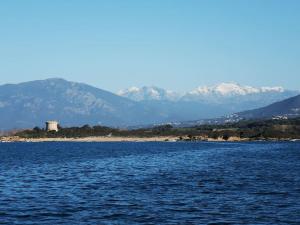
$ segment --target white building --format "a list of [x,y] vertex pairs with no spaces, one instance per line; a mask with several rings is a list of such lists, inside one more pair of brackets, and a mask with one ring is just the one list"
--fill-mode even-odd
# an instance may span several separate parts
[[46,124],[46,131],[56,131],[57,133],[58,129],[58,122],[56,121],[47,121]]

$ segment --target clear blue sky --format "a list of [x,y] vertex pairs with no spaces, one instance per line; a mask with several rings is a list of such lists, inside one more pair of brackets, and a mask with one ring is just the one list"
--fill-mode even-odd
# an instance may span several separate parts
[[294,0],[118,0],[47,0],[2,0],[0,4],[0,83],[12,83],[52,77],[60,77],[70,80],[84,82],[112,91],[131,86],[152,85],[181,91],[188,90],[200,85],[209,85],[221,82],[234,81],[243,84],[258,86],[272,85],[281,85],[287,88],[300,89],[300,0]]

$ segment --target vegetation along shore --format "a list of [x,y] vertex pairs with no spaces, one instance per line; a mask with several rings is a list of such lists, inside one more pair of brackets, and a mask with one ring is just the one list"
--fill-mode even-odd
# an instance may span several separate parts
[[25,142],[63,141],[103,142],[108,141],[248,141],[271,140],[300,140],[300,118],[296,118],[292,119],[271,120],[251,121],[242,121],[235,123],[220,125],[202,125],[190,127],[174,127],[170,125],[163,125],[150,128],[132,129],[120,129],[101,126],[92,126],[87,125],[80,127],[71,127],[65,128],[59,127],[58,131],[50,131],[36,127],[32,129],[17,132],[12,135],[7,135],[0,138],[1,142],[16,142],[20,141]]

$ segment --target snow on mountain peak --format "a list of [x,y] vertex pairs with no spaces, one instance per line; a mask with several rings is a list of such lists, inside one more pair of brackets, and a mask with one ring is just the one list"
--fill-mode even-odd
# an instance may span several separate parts
[[140,88],[136,87],[130,87],[130,88],[118,91],[117,94],[121,96],[126,95],[128,93],[136,93],[140,91]]
[[151,86],[145,86],[141,88],[133,87],[123,90],[119,91],[118,94],[118,95],[129,98],[136,101],[149,100],[174,100],[178,98],[178,94],[176,92],[168,90],[165,90],[157,87]]
[[192,95],[209,95],[214,94],[224,96],[242,95],[253,94],[269,92],[284,92],[284,89],[281,87],[265,87],[257,88],[249,86],[243,86],[236,83],[222,83],[217,85],[208,87],[208,86],[199,87],[192,91],[187,94]]
[[281,93],[285,91],[286,90],[282,87],[278,86],[276,87],[263,87],[261,88],[261,92],[280,92]]
[[172,91],[152,86],[145,86],[141,88],[136,87],[132,87],[118,92],[118,95],[129,98],[136,101],[151,100],[164,100],[175,101],[181,99],[187,100],[191,99],[195,99],[206,97],[215,97],[213,98],[222,97],[244,96],[248,95],[270,93],[281,93],[285,92],[284,88],[280,87],[255,87],[237,84],[238,83],[222,83],[212,86],[201,86],[191,91],[181,94],[177,92]]
[[258,89],[248,86],[243,86],[233,83],[222,83],[218,85],[213,89],[213,91],[222,95],[230,95],[234,94],[239,95],[245,95],[251,93],[258,93],[259,91]]

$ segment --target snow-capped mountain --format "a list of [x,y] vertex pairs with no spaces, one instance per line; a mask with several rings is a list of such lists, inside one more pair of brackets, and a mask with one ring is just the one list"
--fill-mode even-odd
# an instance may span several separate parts
[[[18,128],[30,128],[36,126],[43,126],[43,122],[50,119],[58,120],[62,126],[68,126],[88,124],[93,125],[97,124],[122,127],[183,121],[189,121],[216,118],[235,113],[263,107],[282,100],[298,95],[300,91],[289,91],[279,87],[257,88],[232,84],[222,84],[211,87],[201,87],[187,93],[181,95],[176,92],[154,87],[132,88],[119,92],[119,95],[88,85],[81,83],[71,82],[61,79],[49,79],[45,80],[33,81],[17,84],[12,84],[0,85],[0,130],[4,130]],[[292,110],[299,112],[299,107],[295,107]]]
[[141,88],[136,87],[132,87],[118,92],[118,95],[129,98],[130,99],[135,101],[154,100],[158,100],[163,101],[167,100],[168,101],[174,101],[179,100],[180,96],[180,94],[176,93],[176,92],[152,86],[149,87],[145,86]]
[[284,88],[282,87],[262,87],[258,88],[249,86],[244,86],[234,83],[221,83],[221,84],[213,86],[207,87],[209,86],[199,87],[194,90],[187,93],[189,95],[199,95],[203,96],[212,95],[226,96],[243,95],[254,94],[271,92],[276,92],[280,93],[284,92]]
[[[191,91],[186,93],[182,98],[182,100],[187,101],[198,101],[212,103],[216,104],[220,104],[227,103],[225,104],[248,102],[252,103],[256,107],[260,107],[283,99],[297,95],[300,92],[294,91],[286,90],[282,87],[256,87],[240,85],[235,83],[223,83],[213,86],[209,86],[199,87]],[[257,106],[256,102],[259,103]],[[261,103],[263,105],[258,105]]]
[[166,90],[161,88],[151,86],[151,87],[145,86],[141,88],[136,87],[132,87],[118,92],[118,95],[128,98],[135,101],[161,100],[166,101],[197,101],[215,103],[221,102],[225,99],[236,99],[236,97],[247,99],[257,98],[260,96],[271,98],[270,102],[280,100],[297,94],[300,92],[286,90],[282,87],[278,86],[274,87],[258,87],[246,86],[240,85],[236,83],[223,83],[213,86],[202,86],[195,89],[191,91],[181,94],[175,91]]
[[239,112],[263,107],[268,105],[300,94],[299,91],[286,90],[282,87],[255,87],[240,85],[236,83],[223,83],[213,86],[209,86],[199,87],[191,91],[181,94],[175,91],[168,91],[161,88],[153,87],[131,88],[118,92],[119,95],[140,103],[147,107],[156,109],[159,112],[171,120],[178,121],[190,120],[192,118],[205,119],[213,118]]

